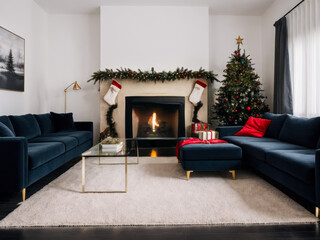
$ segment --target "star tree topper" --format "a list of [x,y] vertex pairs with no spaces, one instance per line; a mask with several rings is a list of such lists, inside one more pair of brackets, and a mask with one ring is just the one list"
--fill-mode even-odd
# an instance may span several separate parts
[[239,35],[237,39],[236,38],[237,44],[243,44],[243,41],[242,43],[243,39],[242,37],[241,39]]

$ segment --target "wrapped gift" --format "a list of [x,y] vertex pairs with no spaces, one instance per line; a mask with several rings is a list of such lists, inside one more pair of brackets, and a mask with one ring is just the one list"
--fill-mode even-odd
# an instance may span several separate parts
[[198,134],[199,134],[198,138],[202,140],[218,139],[218,132],[211,130],[207,130],[205,131],[199,131]]
[[209,129],[208,123],[192,123],[192,133],[198,133],[200,131],[204,131]]

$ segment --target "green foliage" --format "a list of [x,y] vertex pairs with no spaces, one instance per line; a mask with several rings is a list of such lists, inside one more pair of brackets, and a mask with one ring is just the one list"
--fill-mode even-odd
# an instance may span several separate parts
[[8,54],[8,59],[6,68],[10,73],[14,73],[15,72],[13,60],[12,50],[10,48],[9,56]]
[[151,69],[151,72],[147,71],[141,71],[139,68],[138,71],[134,71],[128,68],[121,68],[114,71],[111,69],[105,69],[105,71],[100,71],[94,72],[89,81],[94,81],[94,84],[99,81],[106,81],[112,79],[129,79],[136,80],[144,82],[151,81],[157,82],[172,81],[184,79],[193,79],[197,78],[206,79],[212,82],[217,80],[216,75],[211,71],[206,71],[201,68],[197,71],[194,71],[182,68],[178,68],[174,71],[164,72],[166,71],[158,72],[154,71],[154,68]]
[[245,51],[241,54],[240,46],[238,44],[238,49],[232,54],[225,70],[224,71],[224,80],[222,81],[223,85],[218,91],[217,97],[217,102],[214,107],[215,109],[215,118],[225,125],[244,125],[250,116],[257,117],[261,117],[261,115],[270,110],[264,100],[265,98],[261,92],[259,77],[254,71],[249,55],[246,57]]
[[106,116],[106,121],[108,126],[104,131],[100,133],[100,141],[108,137],[117,138],[118,136],[118,134],[115,128],[115,122],[113,120],[113,111],[119,106],[116,104],[112,105],[111,105],[108,110]]

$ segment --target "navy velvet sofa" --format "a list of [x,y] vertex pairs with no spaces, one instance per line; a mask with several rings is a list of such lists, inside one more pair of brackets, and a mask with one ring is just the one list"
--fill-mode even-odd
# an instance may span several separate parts
[[297,194],[311,203],[315,205],[316,215],[319,216],[320,198],[320,117],[312,118],[302,118],[284,114],[282,115],[265,113],[263,117],[272,121],[264,137],[260,138],[243,136],[233,136],[237,131],[241,130],[242,126],[224,126],[216,127],[221,139],[225,140],[241,147],[243,154],[243,161],[248,165],[264,175]]
[[5,137],[0,137],[0,192],[13,192],[22,191],[22,198],[25,199],[26,188],[35,182],[47,175],[67,162],[75,158],[88,149],[93,145],[93,122],[74,122],[73,130],[65,131],[56,131],[51,113],[35,115],[29,114],[18,116],[0,116],[0,122],[11,130],[13,136]]

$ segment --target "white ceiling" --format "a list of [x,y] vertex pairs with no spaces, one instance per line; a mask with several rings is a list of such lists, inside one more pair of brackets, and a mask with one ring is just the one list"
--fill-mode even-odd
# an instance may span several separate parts
[[47,12],[53,14],[90,14],[99,13],[99,7],[102,6],[204,6],[209,7],[211,14],[224,15],[249,15],[258,16],[263,14],[264,12],[275,0],[33,0]]

